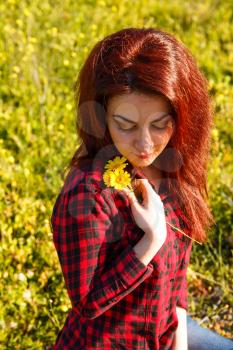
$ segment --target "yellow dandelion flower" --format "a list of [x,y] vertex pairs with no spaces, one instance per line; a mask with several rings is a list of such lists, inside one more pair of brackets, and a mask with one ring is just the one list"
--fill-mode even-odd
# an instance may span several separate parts
[[113,171],[119,169],[124,169],[127,164],[128,163],[124,163],[127,159],[124,157],[120,157],[118,156],[113,159],[114,160],[109,160],[105,166],[105,169],[107,169],[111,171]]
[[72,104],[68,103],[67,102],[65,106],[68,111],[71,111],[73,107]]
[[15,73],[19,73],[20,72],[20,68],[17,66],[13,66],[13,70]]
[[52,35],[56,36],[58,33],[58,28],[56,27],[52,27],[50,30]]
[[25,17],[29,17],[30,16],[30,12],[28,8],[24,8],[23,12],[25,16]]
[[96,24],[92,24],[91,27],[93,31],[97,30],[97,25]]
[[64,58],[63,63],[66,67],[67,66],[70,64],[69,60],[65,59]]
[[115,188],[116,189],[120,190],[130,185],[131,184],[131,180],[130,175],[129,173],[121,169],[117,169],[117,170],[110,172],[109,171],[110,181],[111,186]]

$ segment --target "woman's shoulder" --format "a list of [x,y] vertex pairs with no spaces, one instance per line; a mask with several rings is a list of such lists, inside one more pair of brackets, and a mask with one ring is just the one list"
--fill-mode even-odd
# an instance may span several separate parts
[[56,202],[63,202],[67,204],[75,198],[79,197],[79,201],[83,201],[96,200],[104,206],[108,206],[115,215],[117,214],[119,208],[124,208],[128,204],[126,196],[122,191],[117,191],[116,189],[106,186],[103,180],[104,167],[105,163],[100,159],[91,161],[79,164],[79,166],[72,167],[67,174],[62,187],[59,192]]
[[92,212],[94,213],[97,211],[115,219],[118,223],[121,217],[119,214],[121,211],[126,212],[126,199],[124,198],[125,194],[112,188],[106,186],[103,181],[103,166],[102,162],[95,162],[76,167],[71,168],[67,175],[63,185],[56,199],[52,212],[51,220],[56,227],[59,216],[70,215],[71,211],[74,218],[74,210],[76,214],[77,212],[85,214]]
[[64,183],[61,190],[61,194],[71,192],[79,187],[85,186],[86,190],[102,190],[106,187],[103,181],[103,167],[101,161],[88,161],[90,162],[81,163],[77,166],[71,167],[65,178]]

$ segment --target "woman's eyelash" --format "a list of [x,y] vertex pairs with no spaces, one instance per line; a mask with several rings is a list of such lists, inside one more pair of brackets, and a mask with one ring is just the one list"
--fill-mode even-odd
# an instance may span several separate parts
[[[135,128],[134,127],[126,129],[121,127],[122,126],[118,126],[120,130],[128,132],[126,131],[131,131]],[[165,128],[166,127],[166,123],[163,127],[159,127],[154,125],[151,126],[154,127],[155,129],[159,129],[160,130]]]

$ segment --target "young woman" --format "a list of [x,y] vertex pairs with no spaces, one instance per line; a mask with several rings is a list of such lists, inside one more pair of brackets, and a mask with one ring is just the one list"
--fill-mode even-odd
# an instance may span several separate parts
[[[206,201],[207,193],[206,181],[211,129],[213,121],[206,80],[198,68],[193,57],[180,41],[170,34],[156,29],[126,28],[108,36],[95,45],[84,64],[74,86],[77,111],[77,131],[80,144],[69,165],[69,170],[55,204],[51,219],[55,244],[72,307],[54,345],[54,349],[136,349],[162,349],[183,350],[188,349],[232,349],[232,342],[200,327],[187,316],[187,287],[186,274],[193,240],[205,242],[207,229],[215,222]],[[107,168],[112,166],[116,181],[121,181],[122,174],[114,170],[114,165],[121,165],[121,159],[127,160],[124,171],[130,175],[134,192],[107,186],[104,175]],[[212,334],[221,342],[221,347],[213,347]],[[202,333],[208,342],[199,342]],[[198,339],[193,338],[192,333],[198,332]]]

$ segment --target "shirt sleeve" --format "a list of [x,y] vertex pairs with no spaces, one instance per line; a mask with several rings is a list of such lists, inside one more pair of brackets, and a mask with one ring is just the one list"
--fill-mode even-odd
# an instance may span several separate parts
[[131,245],[127,244],[114,261],[110,261],[107,266],[102,266],[104,259],[100,257],[100,250],[103,242],[106,242],[106,237],[114,237],[114,231],[118,228],[113,224],[114,220],[112,217],[111,209],[101,191],[94,191],[89,189],[87,184],[83,182],[70,191],[59,196],[53,211],[51,219],[53,234],[53,240],[60,262],[66,286],[73,308],[83,316],[89,319],[96,318],[118,302],[151,275],[153,268],[152,264],[145,265],[138,259]]
[[186,242],[186,244],[179,268],[176,275],[175,282],[175,286],[174,286],[177,296],[176,294],[177,306],[178,306],[187,310],[188,306],[188,296],[187,275],[187,270],[190,259],[190,255],[192,246],[192,242],[190,238],[185,238]]

